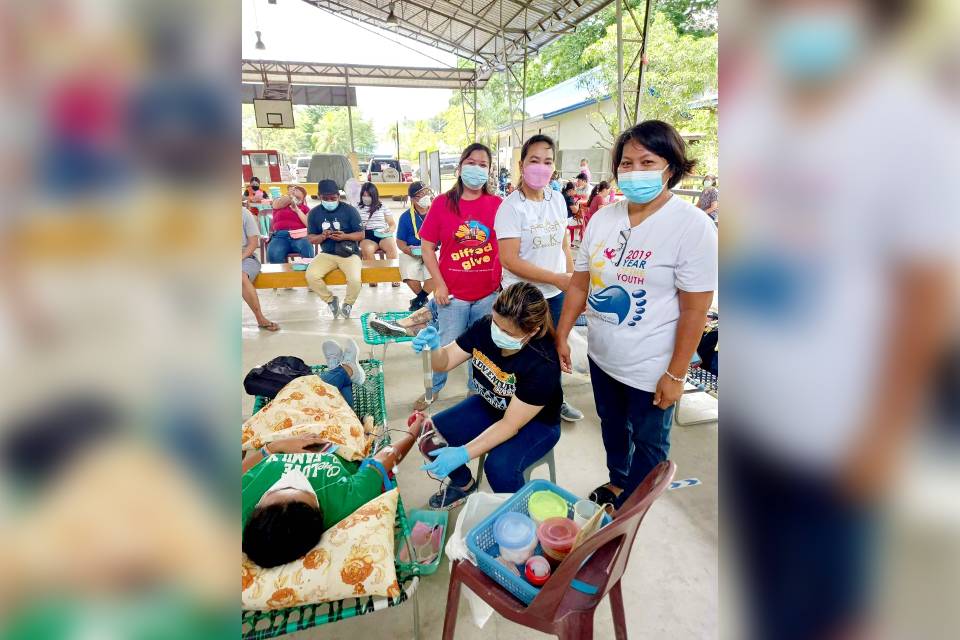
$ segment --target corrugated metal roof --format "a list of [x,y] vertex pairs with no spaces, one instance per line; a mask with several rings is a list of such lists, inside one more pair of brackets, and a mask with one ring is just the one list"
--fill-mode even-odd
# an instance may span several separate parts
[[[386,28],[399,34],[436,47],[477,63],[481,77],[487,77],[493,70],[502,70],[505,64],[513,64],[522,60],[524,51],[534,53],[559,37],[575,29],[579,23],[610,4],[611,0],[302,0],[308,4],[343,17],[381,28]],[[395,25],[385,22],[391,13],[397,18]]]
[[594,103],[598,93],[606,94],[602,89],[603,83],[599,68],[594,68],[562,82],[534,95],[527,97],[525,106],[526,114],[531,117],[548,117]]

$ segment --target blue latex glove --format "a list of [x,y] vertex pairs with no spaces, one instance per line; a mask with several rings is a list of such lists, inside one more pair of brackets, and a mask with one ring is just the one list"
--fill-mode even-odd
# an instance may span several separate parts
[[440,348],[440,338],[437,329],[431,326],[422,329],[412,341],[412,346],[415,352],[420,353],[426,348],[433,350]]
[[465,446],[451,447],[450,446],[432,451],[428,455],[435,457],[434,461],[421,466],[420,469],[426,471],[438,479],[442,479],[446,477],[455,469],[467,463],[470,458]]

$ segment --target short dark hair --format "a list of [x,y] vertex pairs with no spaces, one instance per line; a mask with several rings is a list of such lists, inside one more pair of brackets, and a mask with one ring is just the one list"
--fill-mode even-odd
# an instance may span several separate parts
[[573,182],[569,181],[568,181],[565,186],[564,185],[563,192],[565,192],[571,190],[575,190],[575,186]]
[[668,188],[673,188],[687,174],[694,168],[696,162],[686,157],[686,145],[683,139],[673,126],[660,120],[647,120],[636,125],[620,134],[615,143],[612,155],[614,177],[618,178],[619,165],[622,159],[624,148],[627,142],[631,140],[647,149],[651,152],[667,160],[672,175],[668,183]]
[[588,177],[587,177],[586,173],[580,172],[576,177],[577,180],[581,180],[588,181]]
[[255,508],[242,532],[242,550],[252,562],[263,568],[269,568],[286,564],[304,556],[319,542],[324,530],[322,509],[300,501],[291,501]]
[[552,151],[556,154],[556,148],[554,140],[549,136],[542,134],[536,134],[532,136],[522,145],[520,153],[520,161],[522,162],[525,158],[532,144],[543,143],[547,144]]

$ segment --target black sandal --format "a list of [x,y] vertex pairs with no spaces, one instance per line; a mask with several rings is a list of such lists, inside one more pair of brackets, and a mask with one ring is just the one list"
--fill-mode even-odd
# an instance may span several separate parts
[[598,487],[589,495],[589,499],[598,505],[603,506],[608,504],[615,507],[617,503],[618,497],[606,484]]

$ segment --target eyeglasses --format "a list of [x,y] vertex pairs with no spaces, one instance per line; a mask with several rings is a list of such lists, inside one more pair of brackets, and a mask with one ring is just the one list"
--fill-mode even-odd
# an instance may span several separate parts
[[619,267],[624,256],[627,248],[632,230],[632,228],[619,231],[619,243],[617,248],[618,254],[618,258],[614,264]]

